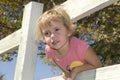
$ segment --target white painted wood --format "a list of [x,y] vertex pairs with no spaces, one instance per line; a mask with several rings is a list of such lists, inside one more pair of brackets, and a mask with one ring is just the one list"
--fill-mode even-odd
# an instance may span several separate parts
[[114,65],[105,67],[99,68],[95,70],[96,69],[93,70],[85,71],[82,73],[78,74],[75,80],[80,80],[78,79],[83,80],[119,80],[120,78],[119,73],[120,75],[120,64],[116,65]]
[[31,2],[25,6],[23,17],[22,26],[22,31],[20,43],[18,54],[16,68],[15,73],[14,80],[34,80],[34,74],[36,63],[37,50],[37,43],[35,41],[35,37],[34,30],[35,30],[34,28],[36,27],[36,23],[38,18],[42,13],[43,9],[43,4],[38,3],[34,2]]
[[6,53],[13,50],[17,48],[20,42],[21,33],[21,29],[17,31],[16,31],[8,36],[4,38],[1,40],[0,41],[0,54],[5,53]]
[[[77,75],[75,80],[120,80],[120,74],[119,76],[120,72],[120,64],[116,64],[118,65],[114,65],[100,68],[86,71],[82,72]],[[58,76],[56,77],[44,79],[42,80],[65,80],[60,76]]]
[[67,1],[60,5],[64,5],[63,6],[66,10],[70,16],[73,22],[74,22],[87,16],[101,9],[105,8],[105,7],[110,5],[117,1],[120,1],[118,0],[73,0],[75,1],[71,0],[67,0]]
[[61,77],[63,76],[57,76],[55,77],[43,79],[41,80],[65,80]]

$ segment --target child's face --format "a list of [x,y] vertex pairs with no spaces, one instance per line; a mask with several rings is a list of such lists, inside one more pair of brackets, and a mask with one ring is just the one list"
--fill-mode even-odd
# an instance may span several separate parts
[[61,22],[59,22],[51,21],[50,26],[43,28],[42,27],[43,37],[44,39],[46,44],[52,48],[57,50],[65,46],[67,42],[68,43],[69,42],[69,38],[71,35],[71,34]]

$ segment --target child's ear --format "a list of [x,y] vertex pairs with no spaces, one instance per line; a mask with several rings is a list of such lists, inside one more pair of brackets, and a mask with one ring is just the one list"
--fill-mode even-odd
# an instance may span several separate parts
[[68,31],[68,36],[69,38],[72,34],[72,31]]

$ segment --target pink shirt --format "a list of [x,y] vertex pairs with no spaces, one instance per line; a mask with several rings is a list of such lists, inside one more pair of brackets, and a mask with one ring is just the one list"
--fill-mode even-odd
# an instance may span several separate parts
[[70,41],[70,49],[67,54],[64,58],[59,58],[55,55],[55,51],[52,49],[47,45],[46,46],[46,50],[45,48],[46,52],[46,55],[50,58],[51,58],[60,66],[64,69],[70,70],[71,69],[77,66],[81,66],[82,65],[87,64],[87,63],[84,58],[84,56],[89,46],[87,43],[81,40],[76,38],[77,37],[72,37]]

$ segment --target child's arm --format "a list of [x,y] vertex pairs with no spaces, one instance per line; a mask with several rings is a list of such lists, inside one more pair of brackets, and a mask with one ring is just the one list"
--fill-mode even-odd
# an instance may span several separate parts
[[64,69],[53,60],[56,65],[62,70],[62,77],[66,80],[71,80],[67,78],[71,77],[70,76],[70,71]]
[[85,64],[82,66],[74,68],[71,72],[71,78],[74,79],[76,75],[80,72],[88,70],[97,68],[102,67],[102,64],[95,53],[91,48],[88,48],[88,49],[85,55],[85,59],[88,63],[89,64]]

